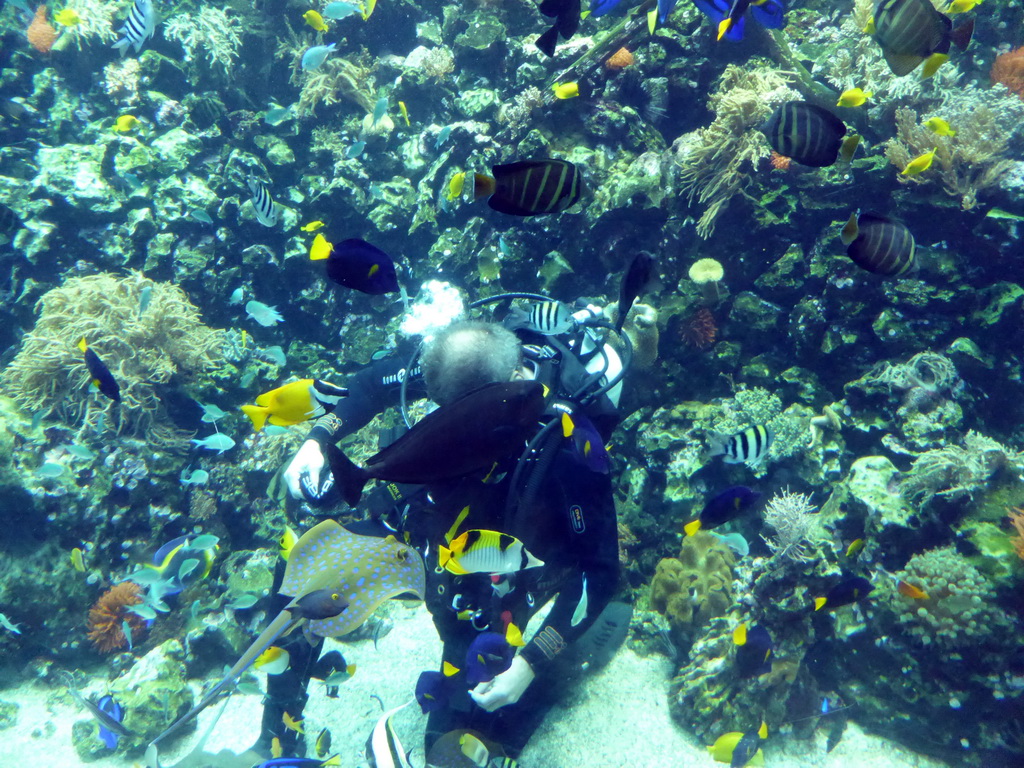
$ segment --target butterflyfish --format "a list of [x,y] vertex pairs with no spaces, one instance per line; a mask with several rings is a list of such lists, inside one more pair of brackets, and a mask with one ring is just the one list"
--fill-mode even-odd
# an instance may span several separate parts
[[349,394],[347,389],[319,379],[301,379],[258,395],[254,405],[245,405],[240,408],[249,418],[257,431],[261,430],[267,423],[280,426],[290,426],[314,419],[332,411],[341,399]]
[[286,649],[276,646],[271,646],[258,656],[253,664],[254,669],[260,670],[270,675],[275,675],[280,674],[287,670],[290,662],[290,654]]
[[543,562],[528,552],[521,541],[507,534],[490,530],[472,529],[462,534],[451,542],[448,547],[438,546],[438,561],[440,566],[451,573],[458,575],[473,573],[507,574],[530,568],[542,566]]
[[554,83],[552,87],[555,96],[559,99],[571,99],[579,96],[579,87],[577,82]]

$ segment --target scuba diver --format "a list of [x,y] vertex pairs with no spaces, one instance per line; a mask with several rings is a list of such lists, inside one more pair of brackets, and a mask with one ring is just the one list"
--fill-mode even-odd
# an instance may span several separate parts
[[[624,336],[621,356],[605,343],[606,332],[616,330],[592,305],[574,313],[565,305],[534,294],[506,294],[474,303],[473,307],[518,298],[531,299],[530,311],[514,308],[502,323],[459,319],[436,333],[415,354],[376,360],[345,382],[349,394],[318,420],[282,474],[291,495],[320,508],[347,498],[331,458],[338,440],[360,429],[385,410],[416,398],[428,397],[442,409],[468,393],[492,383],[534,379],[544,385],[544,414],[530,430],[532,437],[487,471],[417,486],[381,482],[360,504],[367,518],[345,526],[354,533],[403,538],[425,555],[428,608],[443,644],[442,674],[431,672],[438,685],[424,698],[418,685],[417,698],[429,714],[425,737],[426,751],[442,735],[457,728],[474,729],[500,745],[515,758],[564,688],[563,652],[591,626],[613,596],[619,577],[617,521],[605,444],[618,421],[617,404],[632,349]],[[302,756],[304,748],[295,732],[282,727],[282,716],[300,719],[311,675],[318,677],[319,648],[300,638],[289,642],[291,665],[284,673],[269,677],[258,753],[268,754],[276,736],[285,755]],[[483,530],[509,534],[534,560],[500,574],[442,567],[444,554],[461,533]],[[531,640],[519,649],[505,644],[487,658],[498,665],[483,670],[466,655],[482,635],[509,638],[554,597],[550,610]]]

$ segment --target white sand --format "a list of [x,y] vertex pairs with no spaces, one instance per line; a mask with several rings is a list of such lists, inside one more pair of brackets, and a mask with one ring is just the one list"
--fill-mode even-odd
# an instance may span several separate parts
[[[711,760],[704,747],[680,729],[669,717],[667,695],[670,663],[662,657],[643,658],[624,648],[607,667],[584,680],[575,690],[569,703],[552,711],[520,758],[522,768],[680,768],[723,765]],[[363,766],[365,741],[382,711],[371,694],[377,694],[389,709],[410,700],[420,671],[435,668],[441,647],[425,610],[398,605],[393,615],[395,626],[375,650],[371,641],[328,645],[339,648],[358,668],[354,677],[342,686],[338,699],[328,699],[316,681],[306,711],[305,730],[313,736],[323,727],[329,727],[344,768]],[[21,704],[17,725],[1,732],[0,768],[73,768],[84,765],[94,768],[128,768],[141,763],[141,759],[106,758],[83,765],[71,744],[71,725],[87,716],[83,711],[64,706],[49,708],[45,701],[50,689],[30,685],[0,691],[0,698]],[[839,746],[826,755],[823,734],[811,742],[773,735],[764,749],[769,768],[942,768],[947,764],[921,756],[863,732],[851,722]],[[258,735],[261,712],[257,696],[235,695],[206,747],[211,752],[225,747],[239,751],[252,744]],[[423,766],[422,732],[426,719],[415,705],[403,709],[392,721],[416,768]],[[189,750],[190,744],[162,756],[165,766]],[[219,705],[204,713],[202,721],[207,723]]]

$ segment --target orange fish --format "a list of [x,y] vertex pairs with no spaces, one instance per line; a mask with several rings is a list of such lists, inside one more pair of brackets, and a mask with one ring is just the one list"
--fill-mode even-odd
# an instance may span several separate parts
[[929,599],[928,594],[918,587],[903,580],[897,580],[897,591],[902,595],[917,600],[924,600]]

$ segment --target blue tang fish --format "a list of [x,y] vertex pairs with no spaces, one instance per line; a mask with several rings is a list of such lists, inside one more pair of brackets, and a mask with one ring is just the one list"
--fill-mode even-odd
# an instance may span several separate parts
[[[105,713],[113,720],[118,723],[121,723],[123,718],[123,711],[121,706],[109,695],[105,695],[97,701],[96,706],[100,711]],[[101,723],[99,727],[99,736],[106,748],[113,750],[117,748],[120,738],[120,734],[108,729]]]
[[467,678],[466,682],[471,687],[483,682],[489,681],[509,668],[514,654],[514,649],[502,635],[494,632],[484,632],[477,636],[467,650],[465,668]]
[[[743,40],[745,17],[748,10],[761,25],[767,29],[779,29],[785,25],[783,4],[777,0],[693,0],[695,5],[717,25],[717,40],[724,38],[734,42]],[[662,0],[658,1],[661,7]]]

